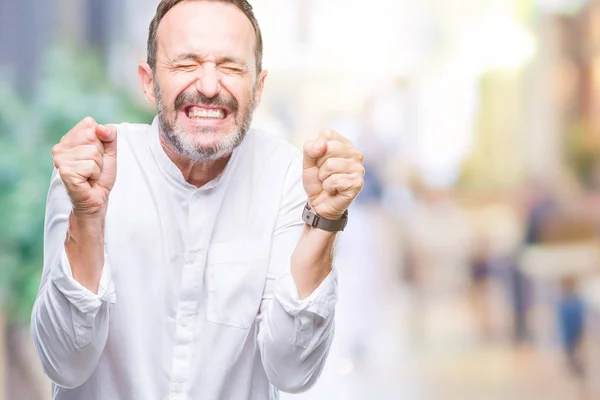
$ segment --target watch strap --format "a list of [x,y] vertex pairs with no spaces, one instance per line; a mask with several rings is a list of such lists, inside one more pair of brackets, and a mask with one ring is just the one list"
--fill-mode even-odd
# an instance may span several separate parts
[[330,232],[334,232],[343,231],[347,225],[348,219],[348,211],[347,209],[339,220],[331,220],[320,216],[312,210],[308,204],[306,204],[302,214],[302,218],[305,222],[307,224],[313,227]]

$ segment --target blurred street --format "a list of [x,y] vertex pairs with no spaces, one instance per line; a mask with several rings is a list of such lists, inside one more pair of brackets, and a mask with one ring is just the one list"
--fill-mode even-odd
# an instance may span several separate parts
[[[375,236],[364,244],[346,236],[340,243],[338,267],[342,273],[340,280],[342,295],[337,314],[337,338],[328,365],[319,384],[309,393],[302,395],[283,395],[282,399],[323,400],[327,399],[354,400],[375,398],[385,400],[462,399],[594,399],[591,386],[583,379],[570,375],[557,339],[540,337],[526,344],[515,344],[512,335],[512,322],[506,282],[499,277],[489,282],[485,291],[439,290],[435,295],[423,296],[400,279],[401,266],[389,233],[395,229],[379,210],[364,210],[360,222],[369,220]],[[550,310],[541,309],[536,329],[540,332],[556,330]],[[384,276],[374,272],[381,268],[385,270]],[[457,226],[445,226],[447,231]]]

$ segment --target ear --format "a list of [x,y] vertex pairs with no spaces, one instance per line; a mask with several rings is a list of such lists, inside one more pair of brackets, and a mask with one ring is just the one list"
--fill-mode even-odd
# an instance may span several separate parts
[[268,74],[268,70],[262,70],[259,75],[256,86],[255,97],[255,103],[257,106],[259,105],[261,100],[264,87],[265,80]]
[[138,74],[140,78],[141,83],[145,98],[152,104],[156,104],[156,100],[154,91],[153,80],[153,72],[151,68],[147,62],[143,62],[138,65]]

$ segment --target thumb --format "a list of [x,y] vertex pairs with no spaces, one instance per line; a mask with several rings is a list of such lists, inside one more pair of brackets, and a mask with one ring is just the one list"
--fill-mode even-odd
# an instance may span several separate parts
[[317,166],[317,162],[319,158],[326,154],[327,148],[327,142],[324,141],[312,140],[305,143],[303,150],[303,168],[306,169]]
[[105,155],[110,155],[115,156],[117,149],[117,130],[115,126],[109,125],[102,125],[98,124],[96,127],[96,134],[99,139],[103,142],[105,150]]

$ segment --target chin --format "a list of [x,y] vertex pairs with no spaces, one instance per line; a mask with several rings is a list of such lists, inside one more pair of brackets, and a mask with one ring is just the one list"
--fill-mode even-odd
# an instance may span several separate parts
[[205,132],[193,134],[187,133],[183,135],[178,135],[178,148],[183,155],[196,161],[213,161],[224,157],[230,154],[242,141],[245,135],[236,129],[225,133],[212,133]]

